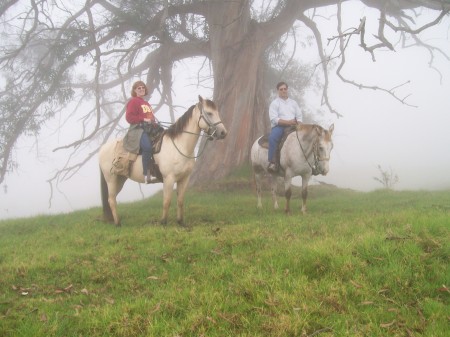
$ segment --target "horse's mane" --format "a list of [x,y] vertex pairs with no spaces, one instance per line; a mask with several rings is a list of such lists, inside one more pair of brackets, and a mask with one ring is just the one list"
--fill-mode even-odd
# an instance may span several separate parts
[[[194,108],[196,107],[196,105],[192,105],[179,119],[166,130],[166,134],[171,138],[173,139],[182,133],[183,133],[184,130],[189,121],[192,117]],[[214,102],[206,98],[203,102],[204,104],[214,110],[217,110],[216,106]]]
[[302,124],[304,123],[296,125],[296,130],[298,131],[302,131],[307,135],[315,135],[312,133],[315,129],[316,131],[318,136],[322,136],[326,137],[326,140],[331,140],[331,135],[328,130],[325,129],[321,126],[317,124]]
[[323,130],[323,129],[320,125],[316,124],[311,124],[301,123],[296,125],[296,130],[298,131],[311,132],[314,128],[318,128],[319,130]]
[[182,133],[192,116],[195,105],[192,105],[179,119],[166,130],[166,134],[171,138],[173,139],[177,136]]

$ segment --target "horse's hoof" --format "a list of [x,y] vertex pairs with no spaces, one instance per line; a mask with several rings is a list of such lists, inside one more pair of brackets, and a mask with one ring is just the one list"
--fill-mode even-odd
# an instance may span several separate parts
[[160,222],[160,225],[165,226],[167,225],[167,220],[166,219],[162,219]]
[[181,227],[185,230],[189,232],[193,230],[193,227],[189,225],[184,224],[179,226]]

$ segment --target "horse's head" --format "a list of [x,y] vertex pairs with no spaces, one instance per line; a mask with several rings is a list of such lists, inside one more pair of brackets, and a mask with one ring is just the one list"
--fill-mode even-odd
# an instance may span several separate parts
[[199,95],[199,103],[196,105],[200,112],[200,114],[198,122],[198,126],[205,132],[209,135],[209,139],[222,139],[226,137],[227,131],[225,127],[220,118],[219,113],[215,104],[212,100],[204,99]]
[[314,173],[325,175],[329,172],[329,167],[330,153],[333,147],[332,135],[334,128],[334,124],[332,124],[328,131],[319,126],[315,126],[315,130],[318,135],[317,141],[314,145],[314,149],[315,169],[317,172]]

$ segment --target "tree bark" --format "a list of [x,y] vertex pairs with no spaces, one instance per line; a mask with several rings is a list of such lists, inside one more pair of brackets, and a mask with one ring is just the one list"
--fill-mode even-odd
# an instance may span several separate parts
[[[211,31],[211,57],[214,74],[214,100],[218,107],[223,122],[228,131],[226,138],[213,144],[207,144],[202,156],[198,159],[196,168],[191,178],[192,185],[202,181],[214,181],[214,179],[224,177],[235,168],[248,161],[251,146],[256,138],[268,131],[269,121],[267,110],[266,94],[268,90],[265,86],[264,76],[265,70],[264,52],[267,41],[263,31],[250,18],[249,12],[241,9],[245,7],[248,11],[248,6],[244,6],[239,2],[228,2],[224,1],[209,15]],[[208,140],[203,140],[200,146],[201,150]],[[232,14],[224,16],[223,13]]]

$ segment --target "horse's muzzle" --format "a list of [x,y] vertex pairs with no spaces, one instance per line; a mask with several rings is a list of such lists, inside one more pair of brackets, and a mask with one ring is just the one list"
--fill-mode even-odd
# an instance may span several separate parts
[[227,133],[228,132],[224,129],[221,130],[220,129],[218,133],[217,131],[217,139],[224,139],[226,137]]
[[209,135],[209,139],[212,140],[217,139],[215,140],[223,139],[225,138],[227,134],[227,130],[224,128],[217,128],[210,134]]
[[314,175],[321,175],[326,176],[329,171],[329,160],[327,159],[323,160],[319,160],[316,164],[315,169],[316,167],[316,173],[318,173]]
[[326,176],[329,171],[329,166],[327,162],[327,165],[321,166],[319,169],[319,173],[324,176]]

